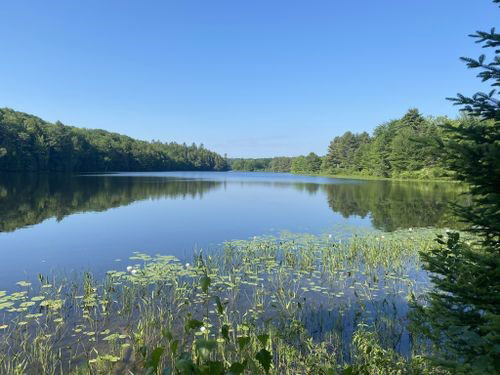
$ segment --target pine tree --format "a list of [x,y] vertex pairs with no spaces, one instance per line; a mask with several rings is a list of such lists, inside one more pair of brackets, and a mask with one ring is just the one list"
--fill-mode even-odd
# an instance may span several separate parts
[[[435,344],[434,360],[439,364],[450,367],[456,373],[481,374],[500,374],[500,104],[496,90],[487,93],[477,93],[470,97],[459,95],[452,99],[468,115],[458,126],[449,124],[444,129],[448,137],[444,144],[444,159],[449,169],[455,173],[456,178],[468,184],[470,188],[471,204],[467,206],[454,206],[456,214],[467,224],[469,233],[473,235],[472,240],[464,240],[459,233],[451,232],[437,239],[438,247],[429,253],[422,256],[435,288],[430,294],[427,306],[417,306],[415,317],[417,325]],[[484,81],[492,81],[492,87],[500,86],[500,36],[493,28],[490,32],[478,32],[472,35],[485,48],[494,48],[494,57],[490,63],[485,62],[486,58],[482,54],[478,59],[462,58],[468,67],[480,69],[478,76]]]

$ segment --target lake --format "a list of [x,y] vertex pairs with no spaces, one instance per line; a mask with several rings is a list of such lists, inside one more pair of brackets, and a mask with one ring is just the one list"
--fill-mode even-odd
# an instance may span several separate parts
[[458,199],[460,191],[454,184],[422,182],[375,181],[302,176],[276,173],[202,172],[150,172],[68,176],[62,175],[28,175],[10,174],[0,175],[0,253],[2,268],[0,275],[0,290],[11,289],[16,281],[34,277],[40,273],[62,272],[67,274],[76,271],[90,270],[99,274],[111,268],[126,267],[128,257],[135,251],[175,255],[184,261],[190,261],[194,250],[213,250],[226,240],[241,239],[283,232],[336,233],[340,231],[363,230],[393,231],[397,229],[436,226],[455,226],[447,214],[447,202]]

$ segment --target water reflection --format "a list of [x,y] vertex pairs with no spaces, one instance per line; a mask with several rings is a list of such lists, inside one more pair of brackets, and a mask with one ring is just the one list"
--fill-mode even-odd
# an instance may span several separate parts
[[[60,220],[67,216],[75,213],[104,211],[116,207],[128,205],[137,201],[155,199],[204,199],[206,194],[219,189],[227,189],[234,185],[245,188],[267,187],[271,189],[291,189],[313,195],[324,194],[329,207],[346,218],[354,216],[370,218],[373,227],[387,232],[400,228],[438,226],[457,226],[447,211],[448,202],[460,199],[460,194],[463,190],[452,184],[434,183],[410,183],[383,181],[321,180],[316,183],[313,178],[303,178],[306,182],[295,176],[289,179],[283,179],[278,175],[269,174],[261,178],[255,178],[253,174],[200,174],[198,179],[196,174],[160,176],[144,175],[69,176],[59,175],[30,175],[8,174],[0,176],[0,232],[14,231],[19,228],[37,224],[49,218]],[[298,215],[291,211],[289,215]]]
[[23,175],[11,174],[0,177],[0,232],[12,231],[27,226],[37,224],[49,218],[55,218],[59,221],[65,217],[74,213],[103,211],[116,207],[128,205],[136,201],[151,199],[202,198],[205,193],[221,186],[223,182],[215,181],[174,179],[157,177],[103,176],[74,176],[41,174],[37,175]]
[[327,192],[328,202],[331,209],[346,218],[355,215],[363,217],[369,216],[375,228],[385,231],[393,231],[399,228],[442,226],[456,227],[458,223],[449,211],[449,202],[463,201],[463,195],[464,189],[454,184],[449,184],[426,182],[404,182],[375,181],[356,185],[330,185],[322,187]]

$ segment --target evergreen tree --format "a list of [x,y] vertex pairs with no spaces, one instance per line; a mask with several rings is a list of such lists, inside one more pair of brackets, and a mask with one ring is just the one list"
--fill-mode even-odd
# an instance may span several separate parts
[[388,157],[390,162],[393,174],[398,174],[407,170],[414,171],[421,169],[424,165],[424,161],[425,155],[422,147],[419,141],[426,128],[426,122],[417,109],[410,109],[397,123],[397,131],[391,141],[390,152]]
[[[426,307],[417,307],[415,316],[417,325],[435,344],[435,362],[452,368],[456,373],[481,374],[500,374],[500,104],[496,90],[486,93],[477,93],[471,97],[460,95],[452,99],[469,116],[458,125],[448,124],[444,129],[447,136],[443,142],[444,160],[457,179],[465,182],[470,186],[471,206],[455,206],[456,214],[468,224],[469,232],[475,236],[466,242],[458,233],[448,233],[446,237],[438,237],[439,246],[427,255],[422,255],[435,287],[430,296]],[[492,87],[500,86],[500,36],[494,29],[489,32],[478,32],[472,36],[485,47],[494,49],[494,57],[490,63],[486,63],[484,54],[477,59],[463,58],[469,68],[482,69],[478,76],[484,81],[492,81]]]

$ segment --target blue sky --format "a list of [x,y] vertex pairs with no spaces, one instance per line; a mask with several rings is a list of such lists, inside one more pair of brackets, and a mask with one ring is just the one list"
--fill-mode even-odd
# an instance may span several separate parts
[[497,24],[499,12],[490,0],[441,0],[315,1],[231,0],[163,1],[12,1],[4,1],[0,10],[0,106],[35,114],[49,121],[59,120],[66,124],[120,132],[140,139],[199,143],[232,157],[247,157],[306,154],[310,150],[323,155],[331,138],[346,131],[370,131],[380,123],[399,117],[410,107],[418,107],[424,114],[456,116],[458,110],[443,98],[459,92],[469,94],[485,87],[459,60],[459,56],[477,56],[482,50],[466,35],[479,29],[489,29]]

